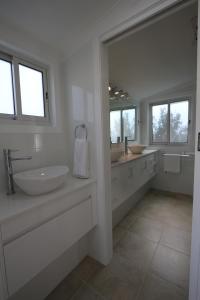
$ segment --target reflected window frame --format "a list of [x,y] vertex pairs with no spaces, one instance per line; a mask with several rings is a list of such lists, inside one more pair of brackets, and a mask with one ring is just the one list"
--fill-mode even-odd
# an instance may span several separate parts
[[[188,145],[189,143],[190,137],[191,117],[191,110],[192,102],[191,97],[187,97],[180,97],[166,100],[155,102],[149,104],[149,127],[150,145],[162,145],[177,146],[181,146]],[[181,102],[188,102],[188,118],[187,137],[187,141],[185,142],[171,142],[170,139],[170,105],[174,103],[178,103]],[[154,106],[163,105],[163,104],[168,105],[167,120],[167,141],[165,142],[155,142],[153,139],[153,125],[152,110]]]
[[[35,124],[41,125],[50,123],[49,95],[48,88],[49,84],[48,73],[48,67],[34,60],[30,59],[23,58],[18,55],[8,53],[8,51],[0,50],[0,59],[11,63],[12,86],[14,114],[10,114],[0,113],[0,118],[1,122],[6,120],[14,121],[17,123],[21,121],[24,123],[31,122]],[[42,73],[43,100],[44,116],[40,116],[28,115],[22,114],[20,86],[19,65],[24,65],[24,66]]]

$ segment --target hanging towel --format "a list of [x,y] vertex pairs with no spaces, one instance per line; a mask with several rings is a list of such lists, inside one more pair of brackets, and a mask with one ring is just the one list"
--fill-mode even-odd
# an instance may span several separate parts
[[89,152],[88,141],[85,139],[77,138],[75,139],[74,152],[74,160],[73,175],[80,178],[89,178]]
[[164,155],[164,172],[175,173],[180,173],[180,155],[178,154],[166,154],[168,155]]

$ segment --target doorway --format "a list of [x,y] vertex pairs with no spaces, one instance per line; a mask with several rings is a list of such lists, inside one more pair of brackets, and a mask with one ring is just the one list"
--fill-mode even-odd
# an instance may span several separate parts
[[[119,91],[121,90],[126,93],[127,92],[128,92],[127,88],[122,86],[119,86]],[[194,140],[193,142],[193,147],[192,151],[190,151],[190,149],[188,149],[189,151],[188,152],[192,152],[190,154],[192,155],[195,150],[194,145]],[[194,130],[195,131],[194,127],[190,130],[193,132],[193,136],[195,136]],[[118,37],[119,40],[121,40],[121,37]],[[191,295],[190,297],[191,299],[195,299],[196,298],[191,298]],[[185,188],[185,186],[183,183],[183,187]],[[114,83],[113,85],[114,85],[118,85]],[[193,114],[193,118],[194,116],[196,114]],[[167,153],[165,154],[170,154],[171,153]],[[194,111],[195,113],[195,109],[194,107]],[[188,151],[184,151],[182,152],[186,152]],[[189,153],[186,153],[186,154],[187,155]],[[142,142],[141,139],[140,142]],[[130,176],[132,175],[130,174],[129,174]],[[158,95],[159,97],[159,92]],[[177,9],[176,7],[175,9]],[[115,87],[117,86],[113,86]],[[180,98],[179,100],[181,100]],[[164,154],[166,153],[162,153]],[[143,25],[144,27],[144,24]],[[105,89],[105,86],[104,87]],[[108,128],[107,129],[108,131]],[[184,153],[183,154],[184,156]]]

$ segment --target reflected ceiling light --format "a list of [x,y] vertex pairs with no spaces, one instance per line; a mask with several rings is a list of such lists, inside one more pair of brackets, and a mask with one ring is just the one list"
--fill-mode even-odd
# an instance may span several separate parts
[[112,88],[114,87],[111,87],[111,85],[108,86],[109,94],[109,100],[117,100],[121,99],[125,100],[129,100],[129,95],[128,93],[123,91],[124,90],[120,90],[116,87]]

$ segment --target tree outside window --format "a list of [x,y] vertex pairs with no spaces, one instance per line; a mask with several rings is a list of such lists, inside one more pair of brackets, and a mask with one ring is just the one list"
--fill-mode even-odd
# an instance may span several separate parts
[[152,143],[158,144],[162,144],[187,143],[188,141],[188,137],[189,115],[189,100],[182,100],[180,101],[171,101],[167,103],[161,104],[152,105],[151,109],[152,131]]
[[124,141],[125,137],[128,137],[128,140],[133,141],[136,139],[136,108],[127,108],[129,109],[125,109],[115,110],[110,112],[110,131],[111,141],[116,144],[118,136],[120,139],[120,141]]

